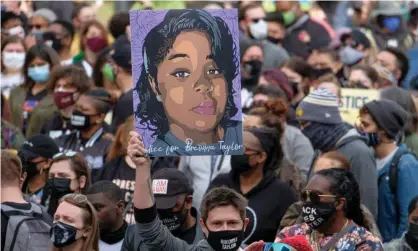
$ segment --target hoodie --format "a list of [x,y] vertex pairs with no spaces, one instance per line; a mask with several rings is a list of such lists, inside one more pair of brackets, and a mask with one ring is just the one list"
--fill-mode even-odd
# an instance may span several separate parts
[[378,186],[376,165],[374,152],[366,145],[367,139],[359,134],[356,129],[351,129],[337,142],[335,150],[345,156],[350,162],[352,170],[356,177],[360,190],[361,199],[364,204],[371,212],[375,219],[377,219],[377,184]]
[[407,30],[406,24],[402,23],[398,30],[396,32],[388,34],[382,32],[380,27],[376,25],[372,24],[365,25],[364,28],[369,29],[372,33],[377,46],[380,51],[387,47],[392,47],[397,48],[401,50],[406,53],[408,49],[412,47],[413,43],[413,39],[411,35]]
[[221,174],[212,182],[208,190],[215,187],[225,186],[238,192],[248,199],[247,216],[249,219],[249,223],[245,232],[245,235],[243,243],[248,245],[256,241],[263,240],[267,242],[273,242],[281,220],[289,206],[296,202],[296,197],[294,192],[288,185],[281,181],[279,179],[273,170],[267,170],[265,173],[263,179],[255,187],[245,194],[241,192],[239,180],[239,175],[232,171],[228,174]]
[[[146,249],[143,250],[174,251],[182,250],[195,251],[213,251],[215,250],[211,247],[206,239],[203,239],[196,243],[192,245],[178,238],[174,237],[168,229],[162,223],[157,216],[157,212],[155,204],[152,208],[141,209],[135,208],[135,215],[136,225],[134,231],[135,237],[134,235],[135,240],[141,241]],[[125,251],[129,250],[132,251],[132,249],[124,249],[122,247],[121,251]],[[238,251],[243,251],[243,249],[239,248]]]

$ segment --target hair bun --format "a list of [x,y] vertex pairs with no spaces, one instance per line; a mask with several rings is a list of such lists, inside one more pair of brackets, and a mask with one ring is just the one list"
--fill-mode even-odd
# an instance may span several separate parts
[[264,103],[265,108],[270,112],[271,112],[275,115],[281,117],[286,117],[288,113],[288,109],[287,104],[285,100],[281,98],[272,98],[270,99]]

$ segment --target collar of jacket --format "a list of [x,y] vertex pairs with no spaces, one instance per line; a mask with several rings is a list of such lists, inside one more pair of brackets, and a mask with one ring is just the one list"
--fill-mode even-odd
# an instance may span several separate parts
[[297,21],[286,29],[286,33],[288,34],[292,33],[292,32],[300,27],[307,22],[310,18],[308,14],[304,14],[304,15],[300,17]]
[[[103,133],[104,131],[102,126],[100,129],[95,132],[92,136],[86,143],[84,146],[85,147],[92,147],[94,144],[100,137]],[[77,131],[76,135],[77,137],[77,139],[81,139],[80,131]]]

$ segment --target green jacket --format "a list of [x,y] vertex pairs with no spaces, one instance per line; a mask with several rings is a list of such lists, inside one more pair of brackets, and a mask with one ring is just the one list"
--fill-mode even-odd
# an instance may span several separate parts
[[[25,137],[28,138],[35,134],[39,133],[43,125],[54,116],[54,113],[58,111],[53,99],[53,95],[48,95],[41,100],[31,113],[29,118],[28,125],[26,130]],[[12,116],[12,123],[22,131],[23,125],[23,108],[26,97],[28,90],[26,87],[20,86],[12,90],[9,99],[10,108]]]

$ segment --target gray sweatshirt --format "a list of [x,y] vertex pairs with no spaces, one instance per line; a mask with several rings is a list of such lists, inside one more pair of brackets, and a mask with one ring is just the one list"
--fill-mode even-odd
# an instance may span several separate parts
[[302,133],[300,129],[286,124],[283,140],[283,148],[286,159],[297,167],[301,174],[302,178],[306,181],[308,177],[308,173],[310,169],[314,155],[314,151],[310,142],[308,138]]
[[141,239],[148,249],[150,251],[214,251],[205,238],[196,244],[190,245],[184,241],[178,238],[174,237],[171,233],[162,223],[156,216],[157,215],[156,210],[154,205],[152,208],[142,209],[135,209],[136,229],[136,234],[135,238]]
[[375,219],[377,219],[378,208],[377,203],[378,189],[377,191],[378,181],[374,151],[367,146],[366,139],[359,134],[356,129],[351,129],[344,137],[340,139],[336,145],[336,150],[349,159],[351,165],[352,171],[355,175],[359,185],[362,202],[371,212]]

